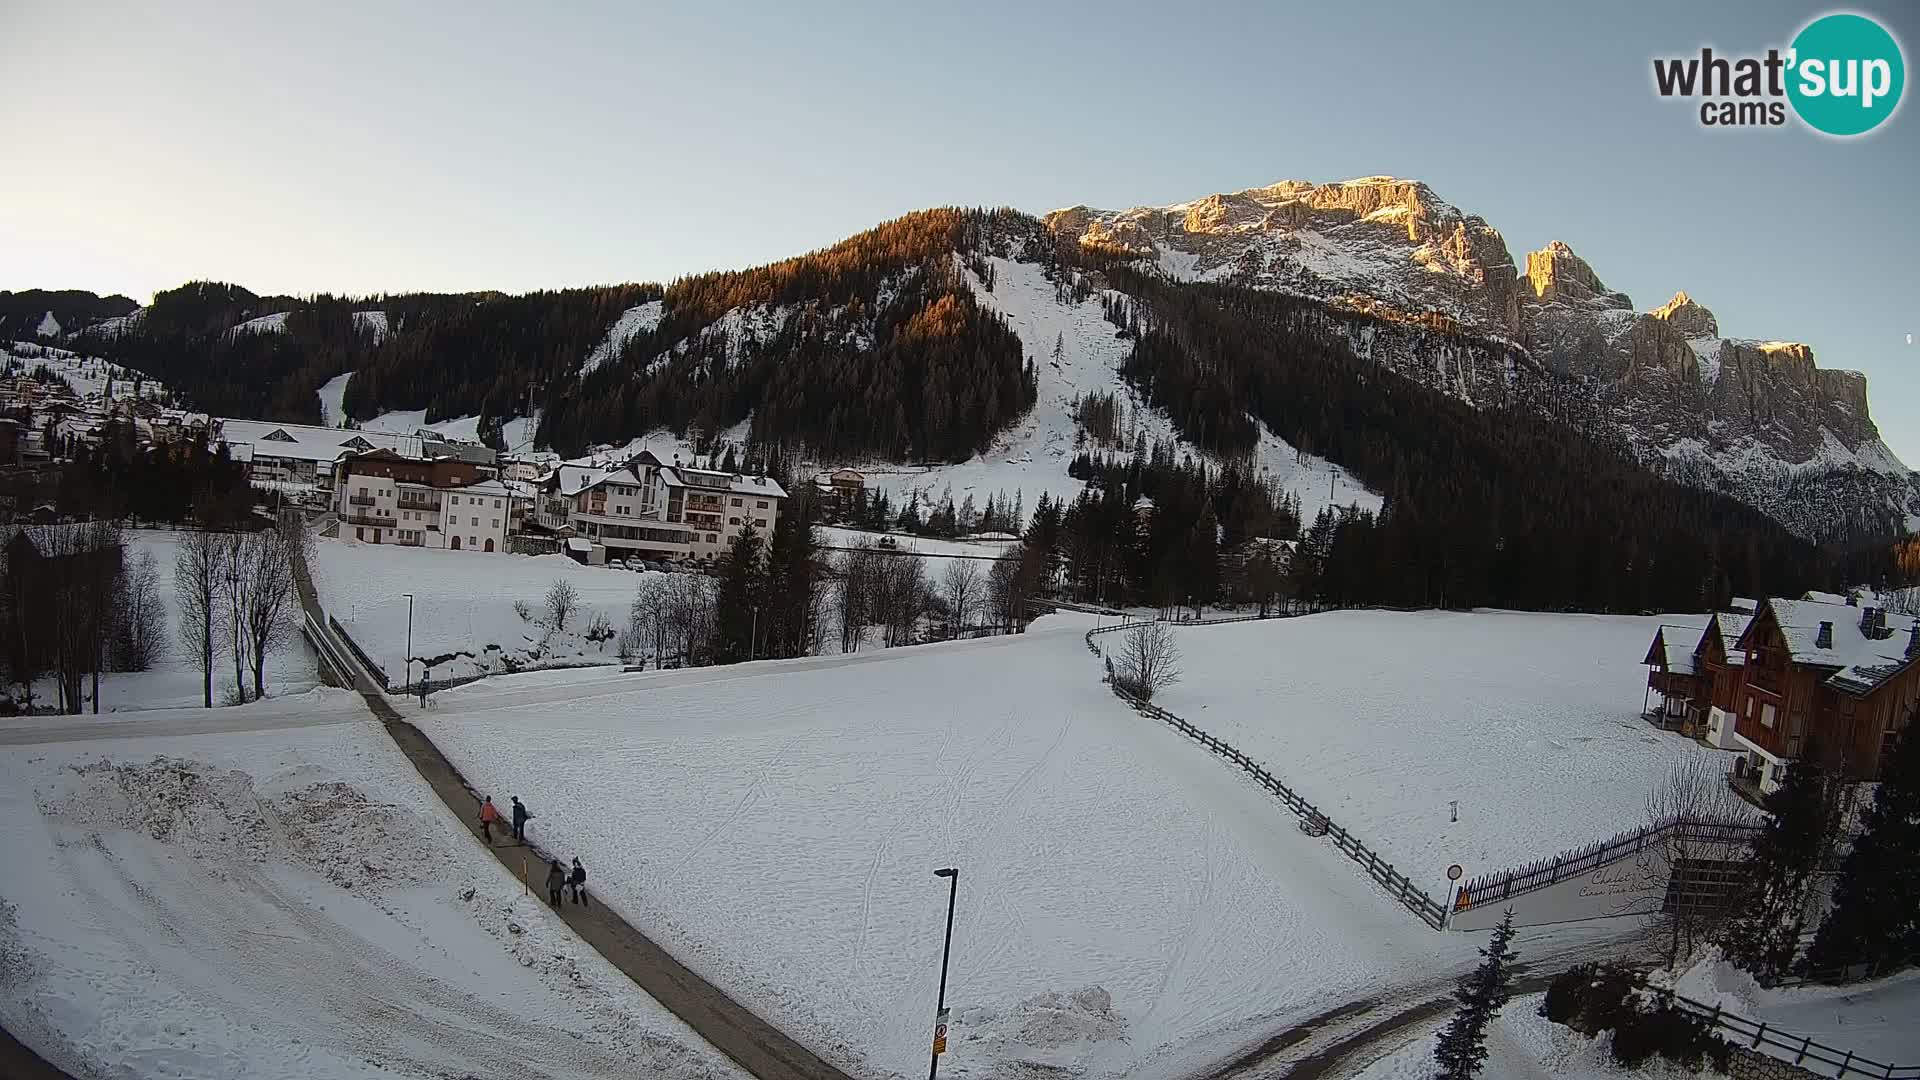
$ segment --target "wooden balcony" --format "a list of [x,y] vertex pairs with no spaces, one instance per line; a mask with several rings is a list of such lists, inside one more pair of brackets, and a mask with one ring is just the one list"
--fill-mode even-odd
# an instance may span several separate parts
[[356,494],[349,497],[349,501],[352,505],[361,506],[371,506],[375,505],[375,497],[370,495],[364,495]]

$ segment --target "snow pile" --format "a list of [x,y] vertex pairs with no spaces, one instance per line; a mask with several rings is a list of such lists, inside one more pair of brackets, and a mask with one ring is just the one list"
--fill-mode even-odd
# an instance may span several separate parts
[[655,300],[625,310],[616,320],[599,343],[591,350],[578,371],[579,376],[585,377],[622,352],[633,338],[656,328],[664,315],[664,301]]
[[[584,635],[596,614],[618,629],[626,626],[630,606],[647,574],[605,567],[586,567],[558,554],[535,557],[355,543],[324,539],[316,543],[311,566],[324,607],[398,686],[406,670],[409,604],[402,593],[413,593],[413,674],[418,677],[421,659],[431,661],[434,680],[543,667],[618,663],[615,641],[588,641]],[[569,581],[578,593],[579,606],[562,629],[545,626],[545,597],[557,580]],[[526,605],[530,617],[523,619],[515,609],[516,602]]]
[[1282,807],[1175,732],[1134,715],[1107,691],[1081,637],[1093,619],[1065,613],[1044,618],[1026,635],[800,660],[637,674],[571,673],[489,680],[444,692],[419,721],[466,776],[487,791],[550,792],[532,803],[541,839],[585,854],[602,898],[696,970],[823,1055],[867,1076],[904,1075],[925,1066],[949,892],[932,868],[960,867],[949,1002],[956,1022],[943,1075],[1180,1076],[1227,1058],[1298,1019],[1365,992],[1467,964],[1474,942],[1423,928],[1323,842],[1301,834]]
[[1425,888],[1440,892],[1449,863],[1462,863],[1469,877],[1556,853],[1645,824],[1647,795],[1684,756],[1723,755],[1680,735],[1658,731],[1639,717],[1647,687],[1641,660],[1659,624],[1703,626],[1704,616],[1621,617],[1484,612],[1338,612],[1293,619],[1183,629],[1178,635],[1183,679],[1155,701],[1247,753]]
[[[499,1075],[725,1077],[742,1075],[577,939],[451,820],[424,783],[350,695],[314,703],[315,726],[212,736],[168,735],[0,750],[0,834],[12,872],[0,877],[0,1012],[11,1031],[72,1075],[365,1078]],[[148,733],[192,725],[150,717]]]

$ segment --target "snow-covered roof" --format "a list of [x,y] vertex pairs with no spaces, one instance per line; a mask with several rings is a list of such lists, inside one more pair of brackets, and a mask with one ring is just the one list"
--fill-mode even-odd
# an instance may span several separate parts
[[609,470],[595,467],[570,464],[562,464],[550,475],[554,480],[558,493],[564,496],[576,495],[597,483],[608,474]]
[[455,488],[443,489],[453,494],[462,494],[506,497],[512,494],[511,490],[504,484],[494,479],[484,479],[471,484]]
[[1844,605],[1847,598],[1842,595],[1833,593],[1810,590],[1803,594],[1802,600],[1818,603]]
[[[1867,606],[1811,600],[1775,599],[1766,603],[1787,642],[1793,663],[1839,669],[1826,680],[1829,686],[1856,695],[1869,692],[1911,662],[1920,661],[1920,656],[1909,655],[1917,621],[1913,616],[1883,615],[1887,636],[1869,638],[1860,626]],[[1831,626],[1823,645],[1822,624]]]
[[577,552],[586,553],[591,552],[593,545],[589,539],[577,537],[572,537],[567,539],[566,543],[569,550]]
[[344,453],[374,449],[386,449],[411,457],[423,456],[422,442],[418,437],[357,430],[228,418],[217,420],[220,427],[220,438],[231,446],[251,445],[254,457],[272,457],[330,463]]
[[1699,631],[1694,628],[1662,624],[1656,632],[1656,640],[1650,648],[1646,662],[1650,664],[1658,662],[1668,673],[1692,675],[1696,671],[1693,654],[1693,645],[1698,641]]
[[1735,597],[1729,602],[1728,611],[1744,614],[1750,616],[1758,611],[1758,601],[1750,598]]
[[1744,666],[1745,653],[1736,646],[1753,619],[1752,613],[1738,610],[1739,600],[1735,599],[1736,611],[1714,613],[1712,626],[1716,627],[1721,637],[1723,649],[1728,666]]

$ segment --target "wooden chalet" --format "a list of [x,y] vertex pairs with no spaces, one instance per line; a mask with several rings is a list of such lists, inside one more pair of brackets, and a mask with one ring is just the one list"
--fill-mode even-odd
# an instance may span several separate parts
[[1872,602],[1823,595],[1820,599],[1767,599],[1735,642],[1744,657],[1734,701],[1734,742],[1742,752],[1731,778],[1736,788],[1754,798],[1776,790],[1788,766],[1812,751],[1856,779],[1874,781],[1893,742],[1920,708],[1920,618],[1891,615]]

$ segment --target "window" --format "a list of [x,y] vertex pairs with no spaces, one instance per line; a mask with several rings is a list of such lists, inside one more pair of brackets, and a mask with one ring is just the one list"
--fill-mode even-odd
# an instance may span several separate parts
[[709,532],[706,536],[706,542],[709,544],[713,544],[717,542],[717,536]]
[[731,507],[742,507],[742,499],[736,497],[731,499]]
[[477,527],[479,523],[479,519],[476,515],[470,518],[470,524],[475,527]]
[[756,503],[756,509],[766,509],[769,503],[765,500],[758,500]]
[[741,518],[737,517],[729,517],[728,522],[729,526],[738,526],[741,522]]
[[358,494],[364,497],[367,493],[367,490],[365,486],[358,487]]
[[1761,722],[1764,727],[1772,728],[1775,724],[1776,712],[1775,706],[1771,704],[1767,704],[1762,707],[1761,714]]
[[500,522],[498,518],[491,519],[491,528],[498,529],[500,525]]
[[458,505],[460,501],[459,496],[450,496],[452,505]]
[[477,546],[477,538],[469,535],[467,543],[469,547]]
[[500,508],[501,504],[499,499],[494,499],[492,502],[492,508],[496,509]]
[[765,519],[756,519],[754,523],[757,528],[764,529],[767,527],[767,523]]

